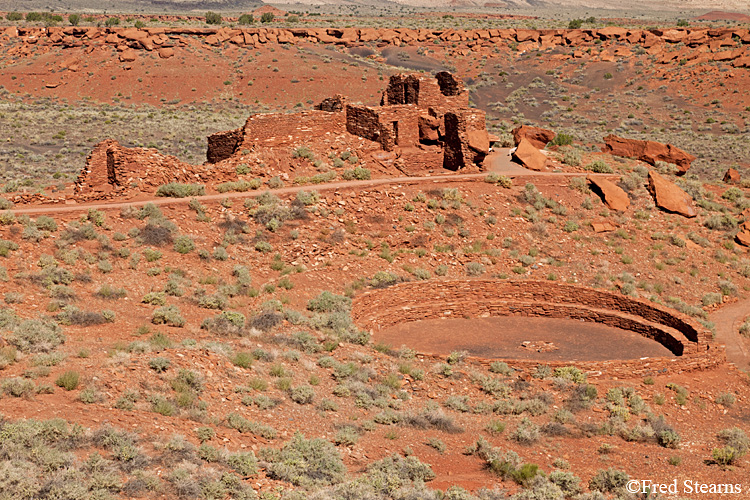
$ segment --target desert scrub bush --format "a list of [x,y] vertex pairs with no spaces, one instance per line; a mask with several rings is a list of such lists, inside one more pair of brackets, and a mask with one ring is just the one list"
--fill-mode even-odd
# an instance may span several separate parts
[[108,284],[103,284],[97,291],[95,295],[101,298],[110,300],[114,300],[122,298],[128,295],[124,288],[116,288]]
[[59,376],[55,381],[56,385],[68,391],[74,390],[78,387],[79,381],[80,376],[78,372],[74,371],[66,371]]
[[510,434],[509,439],[510,439],[524,445],[530,445],[536,442],[540,436],[540,431],[539,427],[527,418],[524,418],[518,425],[514,431]]
[[497,185],[506,189],[510,189],[512,186],[512,179],[506,176],[495,173],[489,173],[484,180],[487,183],[493,184]]
[[171,365],[171,361],[167,358],[163,357],[156,357],[149,360],[148,364],[150,369],[154,370],[158,373],[162,373],[168,370]]
[[273,427],[246,419],[237,413],[232,412],[226,415],[225,420],[226,425],[242,433],[251,433],[267,439],[273,439],[277,436],[277,432]]
[[289,394],[291,399],[295,402],[299,404],[310,404],[313,402],[315,395],[314,389],[310,386],[299,386],[292,389]]
[[151,322],[154,324],[163,324],[168,326],[181,327],[185,325],[185,320],[181,315],[179,308],[173,305],[168,305],[156,309],[152,314]]
[[252,190],[256,190],[260,188],[262,184],[260,179],[253,179],[251,180],[242,180],[226,182],[216,185],[215,188],[219,193],[234,192],[246,192]]
[[357,166],[356,168],[345,170],[342,174],[342,178],[345,180],[367,180],[371,178],[371,171],[366,168]]
[[724,446],[713,450],[712,455],[714,461],[721,465],[732,465],[750,450],[750,440],[742,429],[735,427],[734,428],[724,429],[718,433],[718,437]]
[[602,160],[596,160],[586,166],[585,169],[597,173],[612,173],[613,169],[605,162]]
[[573,382],[577,384],[583,384],[586,380],[586,375],[579,369],[575,367],[571,366],[563,367],[554,369],[554,376],[560,378]]
[[192,252],[195,248],[195,244],[192,238],[185,235],[181,235],[174,239],[174,250],[181,254],[186,254]]
[[485,273],[485,269],[484,265],[478,262],[470,262],[465,265],[466,274],[469,276],[479,276]]
[[280,449],[262,448],[259,454],[261,459],[266,465],[266,472],[270,478],[287,482],[307,488],[325,486],[343,482],[346,471],[340,454],[333,444],[320,438],[306,439],[301,433],[296,433],[293,438]]
[[33,319],[21,321],[7,314],[3,314],[8,309],[0,309],[0,327],[10,330],[10,333],[6,335],[6,339],[9,344],[22,352],[27,353],[48,352],[65,342],[65,337],[57,323],[48,319]]
[[30,397],[34,394],[36,387],[32,381],[19,377],[14,377],[12,378],[0,380],[0,388],[3,394],[9,395],[15,397]]
[[620,470],[612,468],[607,469],[600,469],[589,481],[589,489],[593,491],[600,491],[606,493],[615,492],[625,487],[625,486],[631,478],[626,473]]
[[109,313],[105,315],[104,311],[100,312],[81,310],[74,306],[69,305],[64,307],[62,311],[57,316],[57,320],[64,325],[71,325],[82,326],[84,327],[98,325],[110,322],[108,318]]
[[167,184],[161,185],[157,190],[156,195],[162,197],[170,197],[181,198],[204,195],[205,193],[205,187],[200,184],[189,184],[172,182]]

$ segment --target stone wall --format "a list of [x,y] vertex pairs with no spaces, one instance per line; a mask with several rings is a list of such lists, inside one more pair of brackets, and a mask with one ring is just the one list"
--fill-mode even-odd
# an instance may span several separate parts
[[239,129],[216,133],[207,137],[207,161],[210,163],[217,163],[232,156],[235,152],[240,144],[243,134],[243,128]]
[[[670,350],[677,358],[652,358],[636,360],[596,362],[575,362],[576,366],[583,367],[592,372],[605,372],[608,376],[635,377],[657,374],[665,370],[689,371],[709,368],[725,362],[724,347],[713,344],[710,332],[688,317],[676,311],[648,302],[604,291],[571,285],[546,282],[486,280],[477,279],[404,283],[386,289],[367,292],[355,298],[352,315],[356,324],[371,331],[377,331],[397,324],[428,319],[499,316],[512,315],[569,318],[595,322],[635,332],[660,343]],[[536,366],[536,362],[512,361],[516,365]]]

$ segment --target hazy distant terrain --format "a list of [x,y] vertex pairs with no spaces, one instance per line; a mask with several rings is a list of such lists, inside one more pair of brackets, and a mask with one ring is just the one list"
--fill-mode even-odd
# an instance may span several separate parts
[[[394,8],[413,7],[431,9],[450,10],[454,9],[463,10],[500,11],[507,9],[513,11],[522,10],[528,12],[562,8],[569,9],[597,9],[626,12],[633,16],[639,12],[668,11],[692,13],[701,11],[718,10],[740,12],[750,12],[750,4],[744,0],[665,0],[658,2],[646,0],[435,0],[299,0],[292,2],[264,2],[287,9],[303,9],[311,7],[331,7],[342,6],[372,8]],[[189,0],[65,0],[55,3],[53,7],[45,0],[0,0],[0,10],[11,11],[45,10],[66,11],[70,10],[83,11],[204,11],[208,9],[231,11],[245,11],[254,9],[265,3],[260,0],[215,0],[211,1]]]

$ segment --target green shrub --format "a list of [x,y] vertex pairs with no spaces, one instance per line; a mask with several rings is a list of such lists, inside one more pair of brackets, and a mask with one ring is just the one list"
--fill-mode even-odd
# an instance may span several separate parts
[[286,481],[298,486],[309,488],[335,484],[343,481],[346,471],[340,454],[333,444],[320,438],[306,439],[301,433],[296,433],[294,437],[280,449],[271,449],[265,448],[261,450],[261,458],[268,462],[266,473],[272,479]]
[[573,144],[574,138],[572,135],[565,133],[558,133],[554,138],[549,144],[555,146],[569,146]]
[[181,327],[185,325],[185,320],[181,315],[179,308],[172,305],[168,305],[157,309],[153,312],[151,320],[153,324],[164,324],[170,326]]
[[75,371],[66,371],[59,376],[56,380],[56,385],[68,391],[73,390],[77,388],[79,383],[79,373]]
[[342,178],[345,180],[367,180],[371,178],[371,171],[366,168],[357,166],[356,168],[345,170],[342,174]]
[[[34,319],[22,321],[18,324],[14,325],[10,334],[6,336],[8,343],[24,353],[44,352],[48,352],[65,342],[65,337],[62,333],[60,327],[54,322],[50,320]],[[9,321],[6,320],[6,328]],[[0,318],[0,323],[2,323],[2,318]]]
[[261,17],[260,20],[263,24],[272,22],[275,18],[274,14],[270,12],[264,12]]
[[612,492],[625,487],[629,480],[628,474],[622,471],[612,468],[604,470],[600,470],[589,480],[589,488],[592,490],[604,492]]
[[596,173],[612,173],[613,169],[605,162],[602,160],[596,160],[591,163],[585,167],[588,170],[592,171]]
[[170,197],[181,198],[204,195],[205,193],[205,186],[198,184],[189,184],[172,182],[167,184],[161,185],[157,190],[156,195],[162,197]]
[[290,398],[295,402],[299,404],[309,404],[313,402],[315,394],[314,389],[310,386],[300,386],[293,388],[290,392]]
[[239,16],[238,23],[241,25],[249,25],[254,23],[255,21],[254,16],[251,14],[243,14]]
[[228,454],[225,459],[225,463],[242,477],[246,478],[254,476],[258,474],[258,462],[253,452],[240,452],[238,453]]
[[223,20],[221,15],[217,13],[211,11],[207,11],[205,15],[205,20],[207,24],[221,24]]
[[170,366],[171,362],[168,358],[160,357],[156,357],[149,360],[149,367],[158,373],[162,373],[166,371]]
[[187,254],[195,249],[195,244],[192,238],[186,235],[182,235],[175,238],[174,243],[174,250],[179,253],[183,254]]
[[17,12],[13,11],[15,12],[10,12],[6,15],[6,19],[10,21],[19,21],[23,19],[23,15],[21,13]]

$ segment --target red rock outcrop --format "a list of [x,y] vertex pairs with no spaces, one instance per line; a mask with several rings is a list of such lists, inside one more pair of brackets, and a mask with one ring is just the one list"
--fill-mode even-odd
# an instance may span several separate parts
[[603,151],[617,156],[621,156],[640,160],[655,166],[656,161],[662,161],[677,165],[679,170],[679,174],[685,173],[689,168],[692,162],[696,157],[685,152],[674,146],[653,141],[637,140],[624,138],[613,135],[604,136],[605,146]]
[[733,168],[729,168],[726,172],[723,178],[723,183],[734,184],[739,184],[741,181],[741,177],[738,171]]
[[745,221],[740,227],[740,229],[736,236],[736,241],[742,245],[750,247],[750,221]]
[[685,216],[691,218],[697,215],[692,199],[687,193],[655,171],[651,170],[648,176],[648,188],[657,206],[669,212]]
[[517,147],[520,143],[522,138],[527,139],[532,145],[538,149],[544,149],[549,142],[553,140],[556,135],[555,132],[541,128],[523,125],[512,130],[512,134]]
[[601,195],[602,200],[608,208],[618,211],[626,211],[630,205],[630,201],[626,192],[618,186],[610,181],[602,177],[594,176],[589,174],[587,178],[589,181]]
[[527,139],[521,138],[519,144],[513,154],[513,159],[517,161],[526,168],[537,171],[543,171],[546,163],[547,157]]

